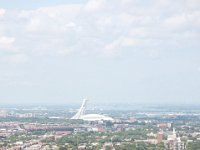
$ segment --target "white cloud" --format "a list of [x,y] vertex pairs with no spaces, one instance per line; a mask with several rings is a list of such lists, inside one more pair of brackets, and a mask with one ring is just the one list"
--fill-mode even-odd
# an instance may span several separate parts
[[[6,36],[0,36],[0,49],[9,49],[13,48],[13,44],[20,53],[27,55],[41,56],[48,55],[72,55],[74,50],[78,54],[90,54],[105,53],[106,50],[109,53],[122,53],[128,49],[134,50],[135,47],[141,47],[148,49],[148,47],[158,49],[162,49],[166,45],[173,48],[174,42],[181,47],[183,44],[182,40],[185,38],[192,40],[198,37],[200,30],[200,20],[199,22],[200,13],[196,6],[196,5],[200,5],[198,1],[194,0],[191,1],[192,5],[188,5],[189,1],[185,1],[159,0],[160,1],[152,0],[147,2],[136,0],[131,1],[132,0],[90,0],[84,4],[71,4],[37,8],[38,9],[26,10],[6,10],[0,9],[0,15],[4,14],[4,21],[0,22],[1,34]],[[199,44],[194,41],[195,45]]]
[[114,41],[111,41],[113,42],[107,44],[104,48],[104,53],[107,54],[111,54],[113,55],[115,53],[119,54],[119,50],[121,49],[125,49],[129,47],[139,46],[137,45],[139,45],[139,41],[133,38],[127,37],[120,37],[120,38]]
[[181,15],[177,16],[173,16],[165,20],[167,21],[165,21],[166,27],[179,28],[185,25],[188,21],[188,17],[185,15]]
[[0,7],[0,17],[4,16],[6,12],[6,10],[5,9],[1,9]]
[[85,10],[89,12],[92,12],[99,11],[104,8],[106,2],[104,1],[106,0],[90,0],[84,7]]
[[73,22],[70,22],[66,24],[66,27],[72,28],[76,26],[77,25]]
[[127,46],[128,47],[135,46],[139,44],[139,41],[135,39],[127,37],[123,37],[122,39],[121,37],[121,45],[126,47]]
[[57,53],[62,56],[65,56],[71,54],[72,50],[70,49],[60,49],[60,51],[59,49]]
[[24,10],[19,12],[17,16],[18,16],[18,18],[24,21],[27,31],[34,32],[48,32],[53,33],[57,32],[58,33],[63,32],[67,30],[67,28],[75,27],[76,25],[77,24],[73,21],[76,16],[77,16],[81,9],[81,5],[77,4],[73,4],[75,5],[62,5],[51,7],[42,7],[34,10],[26,11]]
[[110,52],[108,53],[115,51],[118,47],[120,44],[120,40],[116,40],[106,45],[105,48],[106,51],[104,52]]
[[27,56],[24,54],[11,54],[13,55],[9,55],[1,57],[0,56],[0,61],[4,63],[15,64],[24,63],[29,61],[28,56]]
[[140,27],[136,28],[130,29],[130,35],[134,37],[147,37],[150,33],[149,32],[151,31],[148,31],[148,28],[143,27]]
[[[42,90],[46,89],[48,93],[55,93],[55,91],[69,91],[74,89],[83,93],[91,89],[82,90],[85,82],[91,84],[88,88],[92,87],[97,88],[104,86],[101,81],[117,84],[119,82],[130,89],[142,89],[140,95],[144,93],[143,87],[148,87],[144,90],[147,92],[146,100],[149,100],[148,91],[151,99],[155,99],[149,91],[153,85],[153,90],[161,89],[159,85],[164,85],[163,91],[166,91],[172,87],[182,90],[178,95],[182,95],[187,87],[195,85],[189,92],[199,88],[199,75],[195,74],[199,65],[200,29],[200,0],[149,0],[145,1],[141,0],[88,0],[79,4],[72,5],[67,2],[63,5],[42,7],[22,10],[23,9],[0,9],[0,79],[2,84],[2,71],[9,72],[12,76],[24,70],[25,74],[21,74],[19,78],[11,77],[6,79],[1,86],[2,91],[10,91],[16,93],[18,97],[21,93],[16,92],[16,88],[3,89],[11,82],[18,85],[14,87],[21,87],[15,81],[24,81],[24,85],[28,81],[39,84],[34,89],[26,89],[27,86],[22,86],[20,89],[24,102],[31,93],[25,94],[29,91],[35,91],[41,94],[39,99],[46,99]],[[165,89],[166,85],[159,83],[167,81],[172,81]],[[187,75],[191,75],[191,84],[187,79]],[[177,85],[183,85],[187,85],[182,89],[176,86]],[[125,90],[121,95],[126,95],[127,91]],[[180,78],[181,84],[175,81]],[[179,84],[170,84],[174,81]],[[198,67],[192,66],[193,62]],[[166,96],[166,92],[160,93]],[[138,82],[140,87],[135,86]],[[113,79],[113,74],[117,75]],[[10,92],[6,95],[10,97]],[[136,98],[141,96],[136,95]],[[197,99],[200,96],[196,95]],[[16,95],[12,97],[15,99]],[[52,89],[51,85],[54,85]],[[161,99],[158,95],[158,99]]]
[[0,50],[6,50],[12,48],[14,41],[15,43],[15,38],[12,37],[0,36]]
[[168,18],[166,18],[165,22],[164,20],[165,27],[174,29],[178,30],[186,28],[188,28],[184,30],[199,29],[200,23],[199,19],[196,18],[200,18],[200,11],[192,11],[192,12],[177,14],[179,15],[175,14],[174,15]]
[[200,2],[199,0],[186,0],[186,5],[191,9],[195,9],[199,10]]
[[126,13],[121,13],[119,16],[120,20],[124,23],[127,24],[131,24],[131,23],[139,21],[139,19],[142,17],[140,16],[133,15]]
[[39,18],[32,18],[28,24],[27,26],[27,30],[31,32],[35,32],[38,31],[41,25],[41,22]]
[[78,14],[80,12],[82,5],[78,4],[70,4],[68,5],[61,5],[50,7],[42,7],[36,10],[38,14],[46,14],[48,17],[58,19],[57,17],[64,16],[73,17],[73,16]]

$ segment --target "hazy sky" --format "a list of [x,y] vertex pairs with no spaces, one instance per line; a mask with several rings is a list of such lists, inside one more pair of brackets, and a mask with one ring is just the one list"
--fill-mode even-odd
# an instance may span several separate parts
[[64,104],[80,102],[82,98],[87,97],[94,102],[102,102],[163,103],[200,103],[200,0],[70,0],[0,0],[0,103],[47,103]]

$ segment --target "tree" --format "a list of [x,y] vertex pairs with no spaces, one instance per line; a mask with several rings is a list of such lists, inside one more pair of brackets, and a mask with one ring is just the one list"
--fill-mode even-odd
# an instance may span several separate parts
[[59,147],[59,150],[67,150],[67,148],[65,147]]

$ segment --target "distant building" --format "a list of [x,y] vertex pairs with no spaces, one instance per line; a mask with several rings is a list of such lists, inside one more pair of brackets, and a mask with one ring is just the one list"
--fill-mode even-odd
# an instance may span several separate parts
[[160,132],[156,134],[157,142],[157,143],[161,143],[163,139],[164,136],[162,132]]
[[180,137],[177,137],[175,129],[173,127],[173,133],[168,135],[168,136],[167,140],[165,144],[166,148],[170,150],[186,150],[186,147],[184,142],[182,141],[181,141]]
[[80,145],[79,147],[78,145],[78,150],[85,150],[86,149],[86,145]]
[[81,119],[87,121],[100,121],[102,120],[107,121],[111,121],[114,119],[108,116],[97,114],[85,114],[86,110],[86,105],[88,100],[86,99],[84,99],[82,104],[79,110],[78,111],[71,119]]
[[104,142],[103,149],[104,150],[108,147],[113,150],[114,148],[112,143],[110,142],[106,142],[105,144]]
[[8,111],[6,110],[0,110],[0,117],[3,117],[4,118],[8,116]]
[[168,141],[167,146],[168,149],[171,150],[186,150],[185,147],[185,143],[180,140],[180,137],[178,138],[177,139]]
[[166,123],[161,123],[156,125],[158,126],[156,127],[161,128],[167,128],[168,126],[168,124]]

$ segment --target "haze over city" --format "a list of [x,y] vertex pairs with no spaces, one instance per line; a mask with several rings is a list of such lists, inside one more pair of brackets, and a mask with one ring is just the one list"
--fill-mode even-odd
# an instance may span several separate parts
[[66,0],[61,0],[57,1],[51,0],[24,0],[12,1],[0,0],[0,94],[0,104],[63,104],[80,103],[84,97],[88,97],[93,103],[105,102],[110,103],[146,103],[153,104],[158,103],[179,104],[200,104],[200,50],[199,52],[200,44],[200,0],[150,0],[146,1],[136,0],[76,0],[72,1]]

